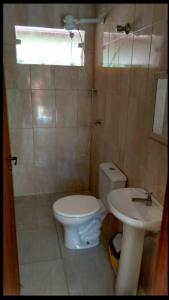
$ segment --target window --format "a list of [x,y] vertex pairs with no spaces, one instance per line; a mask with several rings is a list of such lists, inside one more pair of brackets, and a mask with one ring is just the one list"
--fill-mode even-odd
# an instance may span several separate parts
[[70,31],[63,29],[56,29],[36,27],[19,26],[15,26],[16,40],[16,48],[17,64],[33,64],[54,65],[77,66],[84,66],[84,43],[85,33],[84,31],[74,30]]

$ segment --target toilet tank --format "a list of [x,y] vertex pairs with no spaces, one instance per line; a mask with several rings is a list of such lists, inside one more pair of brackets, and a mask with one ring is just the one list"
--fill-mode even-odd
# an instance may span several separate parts
[[126,185],[127,178],[117,167],[114,163],[101,163],[99,167],[99,197],[100,199],[103,203],[106,208],[107,206],[106,201],[106,197],[108,193],[115,189],[122,188],[124,188]]

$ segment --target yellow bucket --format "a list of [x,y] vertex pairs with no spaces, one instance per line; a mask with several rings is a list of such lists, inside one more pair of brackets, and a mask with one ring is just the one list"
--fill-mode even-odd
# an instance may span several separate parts
[[111,264],[113,268],[116,274],[118,272],[119,262],[120,257],[121,243],[122,233],[120,232],[116,232],[118,233],[115,233],[109,243],[108,247],[108,251],[110,259]]
[[111,251],[110,246],[108,246],[109,253],[111,265],[112,265],[113,269],[117,274],[118,271],[119,261],[120,260],[116,258]]

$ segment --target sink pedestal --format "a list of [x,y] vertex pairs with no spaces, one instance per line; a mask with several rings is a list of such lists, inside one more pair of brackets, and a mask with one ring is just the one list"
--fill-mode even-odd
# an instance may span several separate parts
[[142,257],[143,248],[144,240],[144,235],[145,231],[143,229],[135,228],[129,225],[125,224],[123,224],[123,233],[121,251],[119,266],[116,283],[115,290],[115,295],[136,295],[137,293],[138,282],[140,273],[140,269]]

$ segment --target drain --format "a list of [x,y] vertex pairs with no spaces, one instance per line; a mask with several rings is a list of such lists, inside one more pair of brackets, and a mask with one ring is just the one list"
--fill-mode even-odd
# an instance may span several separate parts
[[109,170],[115,170],[115,168],[111,167],[110,166]]

